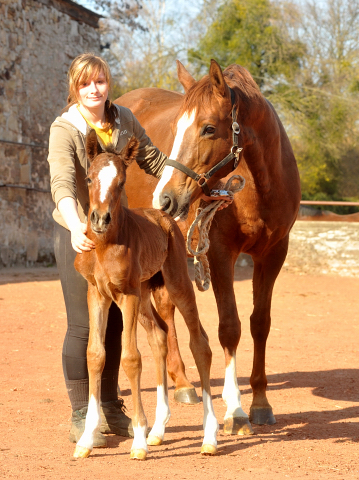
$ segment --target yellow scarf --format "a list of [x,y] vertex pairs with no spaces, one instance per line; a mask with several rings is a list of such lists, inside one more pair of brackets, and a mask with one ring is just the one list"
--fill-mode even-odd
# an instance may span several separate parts
[[86,119],[79,109],[79,106],[77,106],[78,109],[81,114],[89,126],[96,131],[96,133],[101,139],[104,145],[106,145],[112,142],[112,128],[110,128],[106,130],[98,127],[94,125]]

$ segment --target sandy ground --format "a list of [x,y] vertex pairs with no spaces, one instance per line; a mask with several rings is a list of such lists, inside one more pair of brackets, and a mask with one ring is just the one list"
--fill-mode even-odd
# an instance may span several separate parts
[[[272,326],[267,352],[268,396],[277,420],[274,426],[254,426],[255,436],[219,436],[219,451],[216,457],[204,457],[199,454],[202,440],[202,404],[191,407],[176,404],[173,399],[173,386],[170,391],[171,418],[163,446],[151,448],[146,462],[131,461],[129,455],[132,440],[113,435],[109,437],[109,448],[97,450],[87,460],[72,459],[73,445],[67,440],[71,412],[62,377],[61,362],[61,349],[66,322],[64,305],[56,269],[0,270],[1,339],[0,352],[0,432],[0,477],[28,479],[156,479],[284,479],[288,478],[335,479],[359,479],[359,377],[358,360],[359,316],[358,311],[359,279],[330,276],[297,275],[282,271],[275,287],[272,312]],[[238,308],[244,327],[237,360],[243,407],[248,413],[251,401],[250,376],[253,349],[249,329],[249,316],[251,312],[251,268],[237,268],[235,286]],[[209,337],[213,353],[212,382],[215,411],[222,428],[225,408],[221,395],[223,385],[224,359],[217,335],[218,320],[213,292],[197,293],[201,318]],[[139,346],[143,361],[142,387],[145,410],[150,425],[154,422],[156,386],[153,361],[143,329],[139,328]],[[179,316],[177,322],[179,340],[188,375],[200,394],[198,374],[188,347],[188,334],[182,320]],[[123,398],[130,412],[132,407],[128,380],[121,369],[120,380]]]

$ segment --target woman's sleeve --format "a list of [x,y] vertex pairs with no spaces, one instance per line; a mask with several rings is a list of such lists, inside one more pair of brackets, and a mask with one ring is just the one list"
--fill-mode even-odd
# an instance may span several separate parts
[[146,135],[145,130],[140,124],[133,114],[133,128],[134,134],[139,141],[139,150],[137,158],[137,162],[141,169],[144,169],[146,173],[147,173],[158,178],[160,178],[162,174],[165,167],[165,163],[167,159],[167,156],[161,152],[158,148],[153,145],[149,137]]
[[57,207],[60,200],[65,197],[70,197],[77,200],[76,183],[75,158],[75,144],[68,130],[55,121],[52,125],[50,131],[48,160],[50,168],[50,182],[52,197]]

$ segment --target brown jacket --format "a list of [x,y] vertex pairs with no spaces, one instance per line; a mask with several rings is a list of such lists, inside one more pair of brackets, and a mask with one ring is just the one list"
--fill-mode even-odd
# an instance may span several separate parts
[[[77,201],[80,220],[85,223],[89,205],[88,189],[85,179],[89,166],[85,151],[85,137],[90,128],[74,104],[69,110],[56,119],[51,126],[50,131],[48,163],[50,167],[51,190],[53,199],[56,205],[53,215],[54,220],[64,227],[68,228],[57,207],[60,200],[65,197],[71,197]],[[167,157],[154,146],[134,115],[128,108],[116,105],[118,115],[113,130],[112,138],[117,150],[121,150],[126,145],[129,138],[133,135],[140,141],[137,164],[148,173],[159,178],[163,171]]]

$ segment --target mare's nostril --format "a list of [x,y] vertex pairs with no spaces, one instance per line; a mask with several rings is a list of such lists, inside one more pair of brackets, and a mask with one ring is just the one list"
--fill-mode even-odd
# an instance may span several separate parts
[[172,204],[171,196],[165,193],[162,193],[159,199],[161,207],[161,210],[166,212],[169,213],[170,213]]

